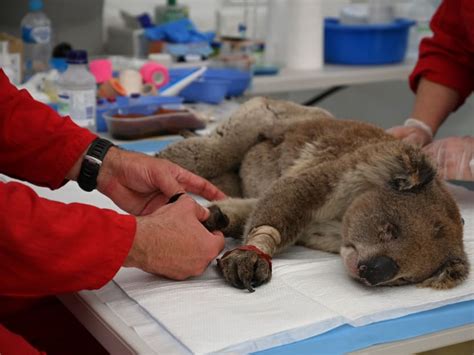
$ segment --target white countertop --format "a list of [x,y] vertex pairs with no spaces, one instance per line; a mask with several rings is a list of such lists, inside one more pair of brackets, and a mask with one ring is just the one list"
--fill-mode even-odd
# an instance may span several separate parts
[[330,65],[324,65],[322,69],[309,71],[305,70],[297,71],[299,70],[282,69],[278,75],[268,76],[258,76],[254,77],[251,88],[247,93],[251,95],[269,94],[319,89],[335,86],[360,84],[396,80],[406,80],[414,67],[415,61],[406,61],[398,64],[370,66]]

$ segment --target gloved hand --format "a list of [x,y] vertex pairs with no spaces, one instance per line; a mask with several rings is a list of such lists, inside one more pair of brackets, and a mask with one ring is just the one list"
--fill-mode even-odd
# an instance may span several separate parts
[[434,141],[433,143],[426,146],[423,150],[432,157],[438,168],[438,174],[445,179],[450,180],[474,181],[474,137],[451,137]]
[[388,129],[387,132],[392,135],[396,138],[400,139],[408,143],[419,146],[424,146],[432,142],[433,134],[431,128],[421,121],[416,119],[410,118],[405,121],[404,126],[398,126]]

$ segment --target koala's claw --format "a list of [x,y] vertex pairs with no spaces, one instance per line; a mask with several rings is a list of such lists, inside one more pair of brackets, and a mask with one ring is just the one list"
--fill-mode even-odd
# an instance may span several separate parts
[[255,292],[254,287],[257,287],[267,282],[271,279],[271,263],[263,257],[253,250],[242,250],[236,249],[225,255],[220,259],[217,260],[218,265],[226,281],[235,287],[241,289],[246,289],[250,292]]
[[223,229],[229,225],[229,219],[226,214],[223,213],[221,209],[217,206],[213,205],[208,208],[210,212],[210,216],[207,220],[203,222],[204,227],[210,231],[222,230]]

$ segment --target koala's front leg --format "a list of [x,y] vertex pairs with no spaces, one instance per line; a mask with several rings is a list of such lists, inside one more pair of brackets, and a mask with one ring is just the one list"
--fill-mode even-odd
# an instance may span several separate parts
[[333,185],[329,183],[327,174],[316,174],[312,171],[295,177],[284,177],[275,182],[266,192],[258,202],[246,226],[246,236],[244,246],[227,253],[217,262],[225,279],[234,286],[238,288],[245,288],[253,293],[253,288],[269,281],[271,277],[271,257],[277,252],[290,245],[294,244],[298,237],[311,221],[313,213],[324,205],[327,196],[331,193]]

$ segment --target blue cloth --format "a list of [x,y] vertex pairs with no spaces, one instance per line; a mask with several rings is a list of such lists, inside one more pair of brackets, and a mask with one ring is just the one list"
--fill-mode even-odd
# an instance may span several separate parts
[[362,327],[355,327],[348,325],[344,325],[326,333],[305,340],[255,353],[261,355],[328,354],[343,354],[365,348],[374,345],[389,342],[397,341],[474,323],[474,301],[466,301],[415,314],[391,320],[373,323]]
[[214,40],[215,33],[211,32],[202,32],[198,31],[194,24],[188,19],[181,19],[153,27],[145,28],[145,35],[147,39],[155,41],[164,41],[172,43],[187,43],[206,42],[210,43]]

